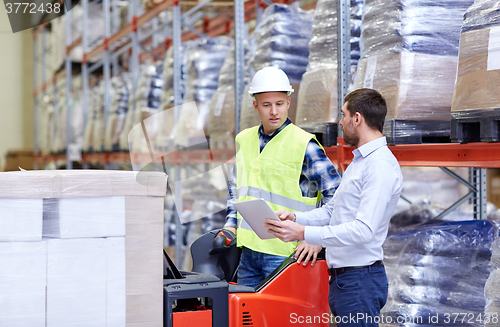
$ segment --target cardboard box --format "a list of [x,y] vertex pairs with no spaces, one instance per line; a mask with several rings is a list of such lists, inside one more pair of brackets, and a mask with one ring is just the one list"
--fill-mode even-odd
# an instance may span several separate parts
[[126,255],[125,242],[125,237],[106,238],[106,323],[106,327],[122,327],[126,325],[126,270],[125,259]]
[[363,58],[359,63],[355,84],[356,88],[372,88],[378,90],[385,98],[388,110],[386,120],[394,119],[403,120],[450,120],[452,99],[457,69],[457,57],[404,52],[400,53],[390,53]]
[[[126,197],[126,228],[127,234],[125,239],[126,259],[127,318],[127,327],[163,326],[163,205],[164,198],[152,197]],[[148,224],[143,220],[148,217]]]
[[29,150],[11,150],[7,152],[6,158],[6,162],[5,171],[20,171],[19,167],[28,170],[32,170],[34,167],[34,160],[33,151]]
[[482,109],[486,110],[500,108],[500,94],[498,86],[500,85],[500,69],[494,65],[494,61],[500,61],[500,49],[493,47],[495,37],[499,43],[499,36],[491,33],[500,28],[500,27],[493,27],[495,28],[470,31],[461,34],[460,42],[457,80],[454,94],[452,108],[452,112]]
[[87,326],[106,327],[106,247],[107,243],[105,238],[88,238],[84,239],[47,239],[47,327]]
[[[43,204],[43,199],[2,198],[0,199],[0,242],[7,241],[42,241],[42,226]],[[18,196],[22,196],[20,193]]]
[[337,90],[337,69],[321,69],[316,71],[306,72],[303,76],[300,86],[300,90],[296,90],[298,93],[298,99],[296,121],[297,126],[306,126],[312,124],[331,122],[337,122],[338,115]]
[[46,242],[0,242],[0,326],[9,327],[45,326],[45,308],[46,270]]
[[52,199],[44,199],[43,232],[43,237],[66,238],[112,237],[119,236],[125,236],[125,196],[106,196],[104,197],[88,197],[74,198]]
[[[163,327],[163,258],[164,204],[167,177],[164,173],[152,172],[67,170],[65,171],[33,171],[0,173],[0,198],[15,198],[22,194],[25,198],[32,199],[57,198],[61,199],[107,197],[123,197],[125,209],[125,258],[126,326],[141,327],[146,326]],[[48,270],[61,272],[62,280],[58,280],[53,272],[48,283],[48,288],[52,284],[50,308],[48,301],[47,314],[54,325],[58,320],[60,326],[99,326],[106,323],[107,240],[95,238],[93,239],[49,239],[51,254]],[[82,281],[89,282],[89,278],[99,271],[99,277],[92,282],[100,287],[99,294],[93,287],[81,291],[81,284],[71,285],[83,272],[89,276],[81,276]],[[62,313],[78,303],[87,307],[74,316],[85,314],[87,318],[80,318],[81,323],[73,322],[72,318]],[[95,296],[103,296],[103,300],[96,300],[100,310],[93,306]],[[113,285],[112,289],[124,288],[121,282],[121,286]],[[119,309],[121,299],[115,303]],[[71,243],[84,241],[90,244]],[[94,244],[100,242],[105,245]],[[62,291],[66,287],[66,294]],[[80,297],[75,299],[69,297]]]

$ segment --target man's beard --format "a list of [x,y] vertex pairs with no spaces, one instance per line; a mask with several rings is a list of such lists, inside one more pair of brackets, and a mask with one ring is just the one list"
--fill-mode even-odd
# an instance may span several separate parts
[[344,133],[343,137],[345,142],[356,147],[356,149],[359,142],[359,137],[354,133],[350,134]]

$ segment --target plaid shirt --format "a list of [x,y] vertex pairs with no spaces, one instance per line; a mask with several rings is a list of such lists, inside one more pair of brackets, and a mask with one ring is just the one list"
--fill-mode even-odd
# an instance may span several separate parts
[[[307,146],[305,154],[299,183],[303,196],[308,197],[316,197],[318,190],[322,195],[321,205],[327,202],[332,198],[340,183],[341,179],[334,166],[315,140],[311,140]],[[236,176],[236,165],[234,165],[233,171],[229,183],[229,194],[227,204],[227,215],[224,227],[237,227],[237,213],[233,205],[238,199],[237,193]],[[291,120],[288,118],[279,129],[268,135],[263,132],[262,122],[259,128],[259,132],[260,150],[261,152],[269,141],[289,124],[291,124]]]

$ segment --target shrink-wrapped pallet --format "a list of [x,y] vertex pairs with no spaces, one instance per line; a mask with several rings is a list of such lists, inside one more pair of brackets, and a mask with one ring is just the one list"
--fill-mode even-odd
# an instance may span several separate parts
[[0,182],[4,187],[0,192],[0,231],[10,231],[9,235],[0,234],[0,289],[2,293],[0,300],[0,326],[138,326],[163,326],[163,263],[162,254],[163,242],[164,198],[166,191],[166,174],[154,172],[107,171],[47,171],[0,172]]
[[[338,1],[332,0],[319,0],[314,15],[313,32],[314,36],[309,43],[309,61],[307,72],[303,75],[298,94],[297,114],[295,123],[301,126],[311,126],[329,122],[336,122],[338,117],[337,100],[338,95],[337,88],[337,13]],[[355,73],[360,55],[359,41],[363,1],[351,1],[351,37],[350,41],[351,51],[351,72]]]
[[497,89],[500,82],[500,14],[497,0],[478,0],[466,12],[460,40],[460,45],[457,80],[453,99],[452,112],[460,118],[458,114],[462,113],[467,116],[469,110],[488,110],[500,108],[500,94]]
[[[411,325],[445,325],[450,322],[455,326],[484,326],[485,298],[485,285],[489,274],[491,253],[490,247],[498,234],[498,229],[488,221],[461,221],[453,222],[431,221],[426,223],[410,226],[390,234],[384,244],[384,260],[389,282],[389,295],[387,303],[381,313],[387,326],[394,326],[403,321]],[[462,315],[460,320],[454,320],[454,314]],[[460,321],[465,314],[467,320]],[[474,320],[469,320],[472,315]]]
[[[226,58],[220,72],[217,91],[212,98],[210,106],[210,114],[208,122],[208,132],[210,136],[210,149],[234,149],[235,119],[235,111],[236,113],[234,88],[235,82],[235,55],[233,46],[230,53]],[[252,38],[244,43],[245,57],[245,63],[248,63],[249,57],[255,49],[253,45]],[[247,67],[243,81],[244,85],[248,84],[252,76],[249,69]]]
[[[291,102],[288,115],[293,122],[295,122],[297,106],[297,97],[302,76],[305,72],[309,61],[308,57],[309,53],[308,45],[313,35],[312,32],[313,16],[311,12],[304,11],[291,6],[280,4],[273,4],[265,9],[261,19],[254,32],[256,52],[250,59],[249,64],[255,73],[266,66],[274,66],[283,70],[287,75],[294,91],[291,95]],[[253,104],[253,99],[246,94],[248,90],[246,90],[242,103],[240,126],[240,130],[258,125],[260,123],[260,119],[254,109]]]
[[456,75],[458,48],[463,15],[468,7],[472,4],[473,0],[441,0],[437,1],[419,0],[366,0],[363,9],[363,18],[361,28],[361,57],[355,82],[355,88],[373,88],[381,92],[388,102],[388,113],[384,127],[384,133],[391,143],[421,143],[426,136],[435,138],[448,137],[450,133],[451,106]]
[[[205,137],[208,136],[208,122],[210,110],[210,103],[214,94],[217,90],[220,71],[229,52],[233,43],[232,39],[224,36],[192,41],[187,47],[188,64],[187,71],[188,76],[186,84],[187,88],[184,104],[194,102],[195,106],[188,105],[182,108],[180,113],[180,117],[176,127],[175,142],[177,146],[185,147],[197,144],[206,143]],[[207,148],[207,143],[203,148]]]

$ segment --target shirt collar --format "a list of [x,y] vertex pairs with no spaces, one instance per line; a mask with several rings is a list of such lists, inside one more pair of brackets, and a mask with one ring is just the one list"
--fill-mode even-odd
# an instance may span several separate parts
[[263,132],[263,126],[261,121],[259,129],[259,134],[262,136],[267,136],[265,135],[272,137],[279,133],[282,130],[287,126],[292,123],[289,117],[287,117],[286,121],[276,130],[273,132],[269,134],[265,134],[264,130]]
[[353,151],[354,157],[362,156],[364,158],[376,150],[382,147],[387,145],[386,137],[384,136],[383,136],[367,143],[358,148],[354,150]]

